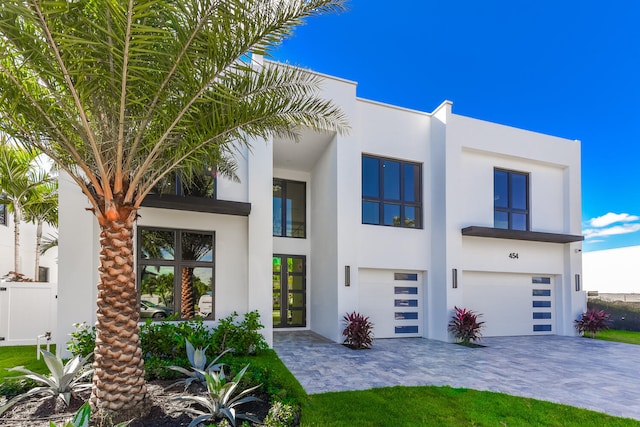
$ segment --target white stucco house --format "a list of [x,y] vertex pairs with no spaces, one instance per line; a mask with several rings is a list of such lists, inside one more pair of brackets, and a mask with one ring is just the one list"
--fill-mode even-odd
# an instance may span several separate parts
[[[581,286],[581,174],[580,143],[453,114],[448,100],[430,114],[357,98],[356,83],[324,75],[323,95],[338,104],[348,115],[352,129],[347,136],[303,130],[300,144],[286,140],[254,141],[252,151],[242,150],[238,158],[240,183],[207,174],[204,197],[184,196],[194,190],[182,188],[179,181],[165,183],[164,194],[149,196],[140,212],[136,233],[138,285],[142,299],[180,313],[181,275],[189,274],[196,293],[194,311],[212,322],[233,312],[260,311],[268,342],[277,329],[309,329],[340,343],[343,315],[354,310],[370,317],[375,325],[375,337],[423,337],[450,342],[447,326],[455,306],[469,308],[483,315],[485,336],[518,335],[574,335],[573,321],[585,310],[586,298]],[[94,322],[98,256],[98,226],[81,191],[62,176],[60,184],[59,337],[66,337],[75,322]]]

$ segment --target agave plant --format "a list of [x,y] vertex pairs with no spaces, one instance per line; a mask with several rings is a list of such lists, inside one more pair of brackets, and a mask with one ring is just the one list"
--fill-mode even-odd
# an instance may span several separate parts
[[217,372],[221,371],[223,364],[221,363],[215,363],[225,354],[234,350],[232,349],[228,349],[219,354],[207,367],[206,363],[207,363],[206,351],[208,347],[195,349],[188,339],[186,339],[186,346],[187,356],[191,366],[191,370],[189,370],[179,366],[168,366],[168,368],[181,373],[188,377],[175,383],[170,387],[184,383],[185,385],[185,390],[194,382],[205,384],[205,377],[203,373],[208,372]]
[[249,366],[247,364],[231,381],[227,381],[223,368],[216,372],[199,371],[205,378],[207,389],[207,396],[181,396],[174,398],[174,400],[187,402],[190,404],[197,404],[206,409],[204,411],[188,406],[181,411],[196,415],[188,427],[194,427],[205,421],[226,417],[231,423],[235,427],[237,419],[242,419],[257,423],[261,422],[257,418],[250,414],[237,412],[236,407],[242,404],[254,401],[260,401],[257,397],[247,395],[262,385],[260,384],[240,392],[236,396],[232,397],[242,378]]
[[15,378],[28,378],[44,385],[43,386],[34,388],[23,394],[13,398],[0,408],[0,415],[21,400],[31,396],[40,395],[44,395],[44,398],[53,397],[60,398],[67,407],[70,402],[71,396],[76,397],[77,393],[91,388],[91,383],[81,381],[85,378],[93,374],[93,369],[84,370],[88,359],[84,359],[80,356],[76,356],[65,364],[53,354],[44,350],[40,350],[46,364],[51,374],[47,376],[28,370],[22,366],[7,369],[10,371],[19,372],[26,374]]

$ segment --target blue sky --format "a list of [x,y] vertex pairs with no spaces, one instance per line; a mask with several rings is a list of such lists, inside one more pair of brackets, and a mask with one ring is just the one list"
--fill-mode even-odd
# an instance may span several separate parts
[[539,132],[582,141],[582,183],[584,250],[596,250],[640,244],[640,1],[628,0],[605,2],[590,0],[487,1],[467,0],[409,0],[394,2],[375,0],[350,0],[346,13],[313,17],[271,55],[276,59],[358,82],[358,96],[364,98],[429,112],[446,99],[453,101],[455,113]]

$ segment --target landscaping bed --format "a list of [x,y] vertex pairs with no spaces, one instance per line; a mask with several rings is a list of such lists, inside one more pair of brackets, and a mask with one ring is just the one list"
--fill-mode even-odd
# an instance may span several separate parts
[[614,301],[610,301],[598,298],[589,298],[587,305],[589,309],[603,310],[611,314],[609,326],[611,329],[633,331],[640,331],[640,302]]

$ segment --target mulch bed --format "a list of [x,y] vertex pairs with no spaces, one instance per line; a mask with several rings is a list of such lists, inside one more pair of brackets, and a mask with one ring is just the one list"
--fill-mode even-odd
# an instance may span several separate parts
[[[90,397],[90,391],[80,395],[81,399],[72,399],[69,407],[65,407],[60,399],[32,397],[21,401],[0,417],[0,425],[10,427],[28,427],[49,426],[49,420],[60,426],[71,420],[80,407]],[[188,426],[192,419],[190,415],[178,411],[186,405],[182,402],[173,402],[172,398],[183,394],[183,387],[179,386],[166,389],[176,381],[148,381],[147,386],[152,408],[147,416],[133,419],[128,426],[133,427],[169,427]],[[263,400],[259,402],[252,402],[237,408],[243,412],[253,413],[258,419],[263,419],[267,414],[269,409],[268,396],[256,396]],[[194,394],[204,391],[204,387],[197,391],[192,386],[189,391]],[[98,426],[92,421],[91,426]]]

